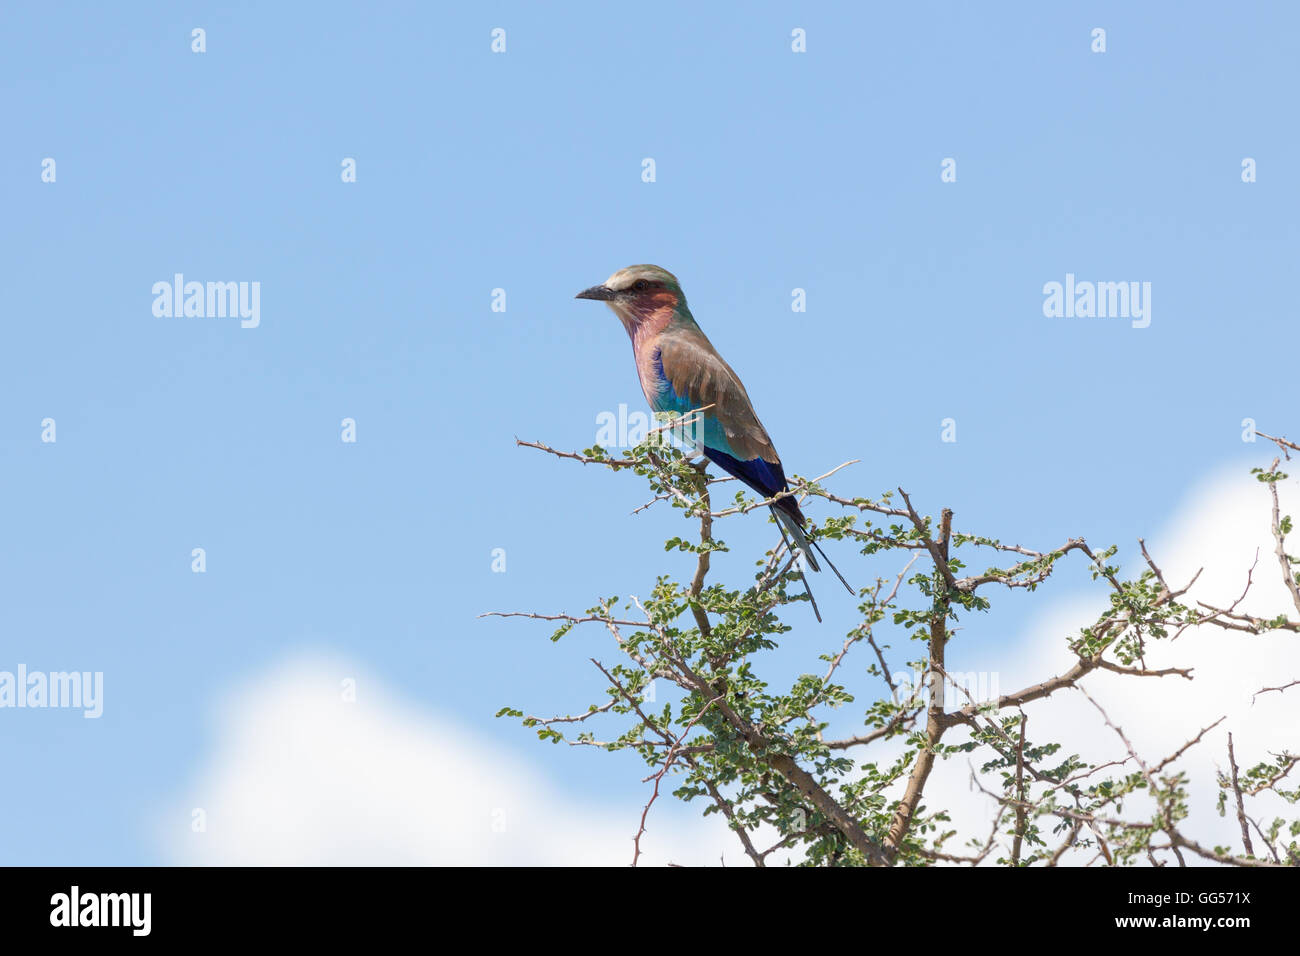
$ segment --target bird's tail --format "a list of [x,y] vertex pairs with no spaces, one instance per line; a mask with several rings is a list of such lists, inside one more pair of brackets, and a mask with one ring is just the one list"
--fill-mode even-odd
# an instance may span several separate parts
[[771,509],[778,521],[793,539],[794,545],[806,560],[808,566],[812,571],[817,572],[821,570],[812,551],[811,542],[805,534],[803,529],[796,519],[785,510],[774,505]]
[[772,510],[781,526],[790,533],[795,546],[804,557],[810,570],[819,573],[821,569],[813,553],[814,549],[828,565],[852,596],[857,594],[830,560],[817,542],[808,538],[799,522],[784,509],[772,505]]
[[[791,564],[795,566],[798,574],[804,585],[810,603],[819,624],[823,621],[820,612],[803,568],[798,563],[799,558],[808,553],[803,547],[792,543],[786,532],[787,527],[794,531],[796,542],[802,541],[806,544],[808,540],[795,520],[774,507],[773,512],[777,517],[777,524],[784,543],[791,553]],[[815,559],[811,559],[815,568]]]

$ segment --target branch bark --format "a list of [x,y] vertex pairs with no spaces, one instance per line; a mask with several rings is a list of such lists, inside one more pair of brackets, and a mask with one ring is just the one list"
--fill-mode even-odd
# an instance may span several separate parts
[[[926,540],[927,548],[935,559],[936,569],[944,587],[937,588],[929,624],[930,629],[929,652],[930,659],[929,698],[927,709],[926,744],[917,756],[903,797],[892,821],[885,844],[886,853],[891,862],[897,855],[921,801],[924,788],[934,764],[936,750],[949,724],[944,711],[945,696],[944,657],[948,637],[947,620],[950,607],[950,590],[956,586],[948,564],[952,511],[945,508],[941,514],[939,541]],[[904,498],[918,528],[924,528],[904,493]]]

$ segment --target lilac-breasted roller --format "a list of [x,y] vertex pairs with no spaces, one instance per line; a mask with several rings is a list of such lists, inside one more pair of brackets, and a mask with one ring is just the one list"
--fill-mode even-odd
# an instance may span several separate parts
[[[782,463],[738,376],[716,350],[695,321],[676,277],[661,267],[642,263],[618,270],[602,284],[579,292],[575,298],[604,301],[620,319],[631,340],[639,379],[647,400],[654,411],[682,414],[708,406],[696,431],[702,453],[725,472],[737,478],[766,499],[789,490]],[[774,501],[770,507],[780,526],[790,533],[812,571],[821,570],[809,546],[817,547],[804,533],[805,519],[793,495]]]

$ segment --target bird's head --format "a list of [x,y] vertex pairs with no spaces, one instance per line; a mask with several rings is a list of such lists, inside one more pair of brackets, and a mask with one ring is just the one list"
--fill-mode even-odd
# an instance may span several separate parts
[[648,264],[631,266],[618,270],[603,283],[580,292],[574,298],[605,301],[630,330],[653,315],[665,315],[679,309],[685,310],[685,298],[675,276],[661,267]]

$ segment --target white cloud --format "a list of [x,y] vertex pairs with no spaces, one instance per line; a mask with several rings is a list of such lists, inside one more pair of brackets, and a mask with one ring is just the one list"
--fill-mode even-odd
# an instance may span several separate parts
[[[528,763],[472,731],[399,700],[381,684],[344,661],[300,657],[232,692],[219,711],[217,748],[180,804],[164,815],[176,824],[161,834],[168,855],[180,864],[404,865],[409,864],[520,865],[627,865],[641,807],[615,807],[565,794]],[[642,838],[642,864],[716,864],[723,853],[731,863],[738,854],[734,836],[713,818],[698,819],[698,807],[683,808],[665,791],[652,810],[648,834]],[[340,680],[358,676],[356,703],[343,702]],[[206,832],[191,831],[191,807],[206,813]]]

